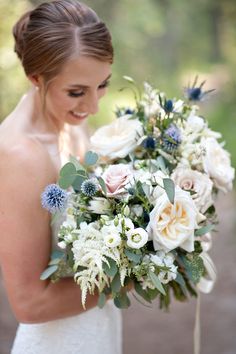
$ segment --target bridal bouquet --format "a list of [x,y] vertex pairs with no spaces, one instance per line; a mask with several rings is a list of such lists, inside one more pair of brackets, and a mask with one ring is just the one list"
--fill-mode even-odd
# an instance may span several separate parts
[[[222,135],[211,130],[204,118],[199,115],[196,101],[202,99],[208,92],[203,91],[203,82],[198,88],[195,81],[192,87],[185,88],[186,100],[169,99],[165,94],[145,83],[143,91],[136,93],[136,104],[134,108],[125,107],[117,109],[117,118],[110,124],[99,128],[91,138],[91,151],[87,152],[83,164],[74,157],[62,167],[58,184],[48,185],[42,195],[42,205],[53,213],[63,212],[65,220],[61,226],[58,234],[60,251],[54,252],[48,267],[40,278],[45,279],[50,276],[55,280],[66,274],[73,274],[75,282],[82,288],[82,303],[85,308],[87,293],[100,293],[98,306],[103,307],[107,294],[112,297],[116,306],[123,309],[130,305],[129,293],[145,304],[158,297],[160,301],[160,307],[168,308],[172,294],[178,301],[184,301],[190,296],[197,296],[197,291],[209,292],[215,280],[215,267],[207,252],[211,245],[211,231],[215,229],[217,221],[213,199],[220,190],[224,192],[231,190],[235,170],[231,167],[229,154],[219,140]],[[132,79],[126,79],[136,88]],[[133,291],[127,292],[131,286]]]

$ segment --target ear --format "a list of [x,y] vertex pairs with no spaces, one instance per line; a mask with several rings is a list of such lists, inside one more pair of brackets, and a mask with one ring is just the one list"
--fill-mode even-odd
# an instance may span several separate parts
[[42,87],[43,83],[43,79],[41,75],[40,75],[34,74],[36,75],[29,75],[28,78],[34,86],[39,88]]

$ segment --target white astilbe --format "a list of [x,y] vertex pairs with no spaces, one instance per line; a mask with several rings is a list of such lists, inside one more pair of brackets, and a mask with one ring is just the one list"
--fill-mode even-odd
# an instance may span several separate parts
[[113,259],[119,267],[120,261],[120,251],[115,247],[110,249],[105,243],[103,233],[99,230],[98,223],[95,222],[88,224],[84,222],[80,224],[80,228],[78,231],[78,239],[73,242],[72,250],[74,257],[74,266],[76,270],[79,266],[84,268],[76,272],[74,277],[76,281],[80,286],[82,291],[82,303],[85,308],[86,295],[88,291],[93,294],[96,286],[101,292],[109,280],[103,269],[103,262],[108,264],[107,257]]

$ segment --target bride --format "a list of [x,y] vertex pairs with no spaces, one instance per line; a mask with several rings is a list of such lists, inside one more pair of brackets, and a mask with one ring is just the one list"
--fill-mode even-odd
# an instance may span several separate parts
[[83,124],[89,115],[97,112],[99,99],[105,94],[111,74],[111,66],[113,58],[113,52],[110,35],[104,23],[100,21],[96,13],[85,5],[75,0],[55,0],[41,5],[23,15],[13,28],[15,40],[15,51],[20,59],[26,75],[33,85],[0,126],[0,192],[1,196],[0,213],[1,235],[0,262],[9,301],[16,318],[20,322],[12,350],[12,354],[121,354],[121,322],[120,313],[109,299],[102,311],[96,307],[98,296],[87,296],[87,311],[83,310],[80,298],[80,288],[74,282],[73,278],[67,277],[57,283],[40,280],[40,275],[47,266],[52,248],[56,241],[56,229],[51,228],[49,214],[41,207],[40,196],[46,185],[57,182],[60,167],[70,154],[83,156],[85,139]]

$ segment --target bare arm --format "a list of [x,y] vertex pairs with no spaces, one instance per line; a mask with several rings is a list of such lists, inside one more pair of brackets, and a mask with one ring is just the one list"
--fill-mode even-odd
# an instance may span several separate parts
[[[47,266],[50,257],[51,247],[50,215],[40,205],[40,195],[46,185],[56,181],[56,172],[47,153],[39,143],[29,141],[14,148],[9,152],[1,152],[0,161],[0,226],[1,230],[0,255],[0,262],[9,301],[16,317],[20,322],[31,323],[39,323],[79,314],[84,311],[81,304],[81,291],[72,278],[66,278],[55,284],[40,280],[40,275]],[[97,305],[97,296],[87,296],[87,310]]]

